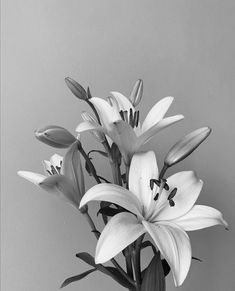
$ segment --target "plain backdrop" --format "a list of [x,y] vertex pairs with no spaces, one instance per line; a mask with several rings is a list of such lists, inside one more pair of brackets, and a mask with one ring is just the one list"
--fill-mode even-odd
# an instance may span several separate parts
[[[235,284],[235,235],[234,231],[235,217],[234,133],[235,49],[235,1],[205,0],[153,0],[149,1],[131,0],[102,0],[98,1],[82,0],[2,0],[2,194],[1,211],[2,229],[2,280],[1,291],[56,291],[65,278],[82,272],[90,268],[75,257],[76,252],[88,251],[94,255],[95,241],[81,215],[66,204],[16,175],[17,170],[31,170],[42,174],[42,160],[47,159],[55,152],[63,155],[64,151],[53,149],[37,141],[33,133],[36,128],[51,124],[63,126],[73,132],[81,120],[80,113],[89,108],[73,96],[65,86],[64,77],[70,76],[85,86],[89,85],[94,96],[105,97],[116,90],[128,96],[135,81],[139,78],[144,79],[144,94],[141,106],[141,121],[155,102],[164,96],[174,96],[175,100],[168,114],[185,114],[184,120],[156,136],[144,149],[155,149],[160,166],[164,155],[172,144],[185,134],[197,128],[207,125],[213,128],[213,132],[207,141],[188,159],[172,169],[169,173],[193,169],[205,183],[198,203],[219,208],[230,225],[230,232],[218,226],[190,233],[194,257],[199,257],[203,262],[193,261],[187,278],[178,291],[233,291]],[[69,291],[82,290],[123,290],[114,281],[97,272],[82,280],[65,288]],[[98,158],[93,159],[101,174],[110,177],[110,165]],[[102,147],[87,133],[82,138],[86,150]],[[171,274],[167,278],[167,291],[175,290]],[[94,181],[86,176],[87,188],[94,186]],[[97,203],[91,205],[94,214],[97,209]],[[145,251],[145,257],[149,259],[150,251]]]

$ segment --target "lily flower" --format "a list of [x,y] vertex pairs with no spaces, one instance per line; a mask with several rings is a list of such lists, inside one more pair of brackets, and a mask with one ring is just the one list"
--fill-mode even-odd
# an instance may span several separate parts
[[186,277],[190,267],[192,255],[190,241],[186,231],[190,231],[204,228],[219,224],[223,225],[227,228],[227,223],[223,218],[221,212],[211,207],[202,205],[194,205],[202,189],[203,183],[196,175],[193,171],[185,171],[177,173],[171,176],[166,180],[157,180],[159,175],[157,163],[154,152],[151,151],[146,153],[139,153],[133,156],[130,168],[129,177],[129,190],[117,185],[111,184],[100,184],[95,186],[88,190],[81,200],[80,207],[82,207],[91,200],[106,201],[120,205],[128,211],[120,213],[111,218],[103,230],[97,244],[95,259],[97,264],[106,262],[115,256],[144,233],[149,233],[157,247],[172,269],[175,285],[178,286],[182,284]]
[[140,124],[139,115],[139,111],[136,111],[129,99],[120,93],[111,91],[112,97],[108,97],[107,101],[101,98],[93,97],[89,100],[96,108],[100,117],[101,125],[94,121],[84,121],[77,126],[76,131],[80,133],[87,131],[98,131],[102,132],[112,139],[111,140],[117,144],[126,164],[129,166],[132,155],[140,149],[140,147],[150,140],[154,135],[163,129],[179,121],[184,118],[183,115],[177,115],[165,118],[164,117],[173,100],[173,97],[167,97],[162,99],[154,105],[147,115],[142,125]]
[[77,149],[77,143],[75,142],[69,149],[64,158],[58,154],[54,154],[50,159],[50,161],[44,160],[43,164],[46,175],[44,175],[28,171],[18,171],[18,175],[22,177],[49,192],[55,194],[70,204],[77,209],[79,209],[79,203],[81,198],[85,191],[84,186],[84,181],[83,174],[81,166],[80,155]]

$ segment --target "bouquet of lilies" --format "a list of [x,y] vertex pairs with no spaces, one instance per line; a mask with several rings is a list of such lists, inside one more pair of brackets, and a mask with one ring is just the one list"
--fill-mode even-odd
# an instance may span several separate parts
[[[92,267],[81,274],[66,279],[60,287],[64,287],[73,282],[78,281],[97,270],[111,277],[123,287],[133,291],[162,291],[166,289],[165,278],[171,270],[176,287],[180,286],[186,278],[192,259],[198,259],[193,257],[189,238],[186,232],[204,228],[219,224],[228,227],[220,211],[208,206],[195,204],[202,189],[203,184],[194,171],[184,171],[176,173],[169,177],[166,174],[168,169],[186,158],[209,136],[211,129],[207,127],[200,128],[186,135],[171,147],[164,159],[164,164],[160,169],[154,151],[144,152],[141,147],[159,132],[183,119],[182,115],[164,117],[174,98],[168,97],[162,99],[154,105],[142,123],[137,107],[142,98],[143,88],[142,79],[136,82],[129,97],[125,96],[118,92],[111,92],[111,96],[104,99],[92,96],[89,87],[86,91],[80,84],[70,78],[65,79],[68,87],[77,98],[85,102],[90,106],[92,113],[82,112],[83,121],[76,127],[76,137],[63,127],[53,125],[45,127],[36,131],[35,135],[37,139],[46,144],[55,148],[66,149],[64,157],[54,154],[49,161],[43,160],[45,175],[35,173],[27,171],[18,171],[19,175],[47,191],[55,194],[70,204],[84,216],[97,240],[96,248],[94,257],[85,251],[75,255]],[[110,164],[113,180],[109,181],[105,178],[100,176],[92,161],[91,153],[98,154],[105,158]],[[89,212],[88,205],[92,200],[99,201],[98,213],[102,219],[104,226],[102,231],[97,229],[94,221]],[[83,148],[81,136],[88,132],[92,134],[95,142],[99,143],[103,146],[102,150],[93,149],[88,152]],[[152,250],[152,259],[145,268],[141,262],[141,251],[149,246]],[[94,178],[95,185],[91,189],[86,189],[84,181],[84,171]],[[119,254],[124,257],[121,262],[114,258]],[[103,265],[110,260],[110,266]]]

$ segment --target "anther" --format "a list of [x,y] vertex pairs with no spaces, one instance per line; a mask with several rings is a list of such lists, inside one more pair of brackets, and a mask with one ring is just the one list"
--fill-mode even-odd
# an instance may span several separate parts
[[122,119],[124,122],[124,115],[122,110],[119,112]]
[[51,165],[51,171],[53,175],[56,174],[57,174],[57,172],[54,167],[55,166]]
[[47,171],[49,175],[53,175],[52,174],[49,170],[45,170]]
[[57,166],[56,165],[56,169],[58,173],[60,173],[61,167]]
[[150,179],[150,189],[153,190],[154,186],[154,179]]
[[169,203],[170,207],[174,207],[175,206],[175,202],[171,199],[170,201],[169,199]]
[[138,127],[139,119],[139,111],[137,111],[135,123],[135,126]]
[[134,127],[133,120],[133,111],[131,107],[129,117],[129,124],[133,127]]
[[158,200],[159,196],[159,193],[157,193],[154,198],[154,201]]
[[124,121],[128,123],[128,112],[127,111],[123,111]]
[[177,192],[177,188],[174,188],[169,195],[168,198],[169,201],[173,199]]

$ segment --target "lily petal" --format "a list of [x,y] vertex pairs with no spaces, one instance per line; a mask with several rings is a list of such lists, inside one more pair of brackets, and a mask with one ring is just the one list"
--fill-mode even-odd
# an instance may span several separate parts
[[127,123],[122,120],[121,120],[112,124],[111,129],[112,129],[109,134],[109,135],[113,141],[117,144],[122,155],[126,163],[128,164],[130,159],[131,159],[133,153],[135,152],[136,148],[137,141],[137,137],[132,127]]
[[153,224],[146,221],[142,221],[143,224],[147,231],[150,235],[154,241],[163,256],[166,259],[172,270],[175,284],[177,286],[181,285],[185,279],[188,273],[190,267],[192,254],[191,253],[191,247],[189,238],[185,231],[178,226],[172,223],[166,222],[162,222],[157,224]]
[[186,231],[191,231],[205,228],[213,226],[218,224],[219,225],[224,225],[226,229],[228,227],[228,223],[224,220],[221,212],[214,208],[208,206],[202,205],[195,205],[189,212],[179,218],[174,220],[173,222],[181,227]]
[[115,256],[120,252],[126,247],[133,242],[146,231],[143,226],[132,213],[119,213],[110,219],[110,220],[103,230],[97,244],[96,250],[95,261],[98,264],[104,263],[106,262]]
[[103,132],[107,133],[106,132],[103,127],[98,124],[98,123],[90,121],[85,121],[78,124],[78,126],[76,128],[76,132],[81,133],[81,132],[92,131],[99,131]]
[[48,175],[50,172],[51,174],[51,163],[47,160],[43,160],[42,162],[45,174]]
[[57,167],[61,167],[62,161],[63,161],[63,157],[57,154],[55,154],[50,158],[50,162],[55,168]]
[[144,132],[143,127],[142,128],[142,134],[139,136],[138,141],[138,146],[140,146],[144,144],[150,140],[155,134],[179,121],[183,119],[185,117],[182,115],[177,115],[166,118],[162,119],[162,120],[155,124]]
[[118,103],[119,107],[119,111],[128,111],[129,113],[130,109],[132,109],[134,113],[135,111],[135,110],[132,104],[128,98],[122,94],[118,92],[110,92],[115,99]]
[[145,153],[139,153],[134,155],[131,162],[129,176],[129,187],[130,191],[136,194],[144,208],[144,213],[148,212],[148,210],[154,198],[150,186],[150,179],[156,179],[158,176],[158,168],[156,159],[154,151],[150,151]]
[[79,208],[79,200],[77,196],[77,194],[72,183],[68,178],[63,175],[51,175],[53,176],[48,177],[39,183],[39,186],[45,190],[51,193],[55,194],[60,198],[71,204],[77,209]]
[[[179,217],[185,214],[192,208],[196,201],[201,191],[203,184],[202,180],[197,177],[195,172],[191,171],[183,171],[175,174],[171,176],[167,179],[167,182],[170,187],[170,191],[163,191],[158,202],[158,207],[156,207],[157,215],[156,213],[155,219],[160,220],[171,220]],[[177,192],[173,200],[175,202],[175,206],[171,207],[167,199],[169,194],[174,188],[177,188]]]
[[93,200],[100,201],[105,201],[117,204],[130,211],[137,215],[137,216],[142,217],[141,212],[141,205],[137,197],[132,193],[128,190],[120,186],[113,184],[102,183],[97,185],[96,185],[89,189],[85,194],[81,200],[80,204],[80,208],[82,207],[89,202]]
[[174,98],[172,97],[166,97],[162,99],[154,105],[147,115],[143,123],[142,127],[143,131],[145,131],[149,129],[158,122],[163,119],[164,116],[168,110],[173,101]]
[[92,98],[88,100],[95,106],[99,114],[99,116],[104,127],[108,130],[110,125],[111,124],[116,121],[121,120],[121,116],[120,115],[106,100],[96,97],[92,97]]
[[46,180],[46,176],[36,173],[28,171],[17,171],[18,175],[35,184],[35,185],[39,185],[39,183],[41,183],[45,178]]

